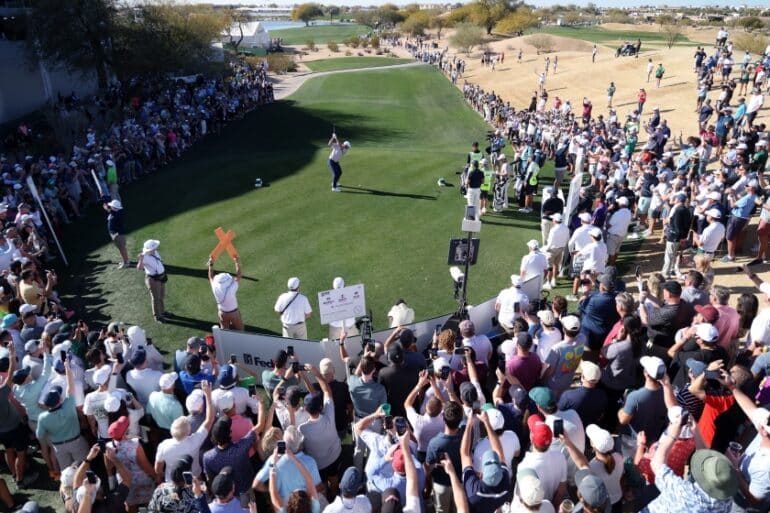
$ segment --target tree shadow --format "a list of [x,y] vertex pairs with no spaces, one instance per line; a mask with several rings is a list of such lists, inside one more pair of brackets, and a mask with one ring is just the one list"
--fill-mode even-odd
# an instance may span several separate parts
[[395,197],[422,200],[436,200],[435,196],[407,193],[401,193],[389,191],[385,191],[361,187],[340,185],[343,193],[356,194],[365,194],[377,196]]

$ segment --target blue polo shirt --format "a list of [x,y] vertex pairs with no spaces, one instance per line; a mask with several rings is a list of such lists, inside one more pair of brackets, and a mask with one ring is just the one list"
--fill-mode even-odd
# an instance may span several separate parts
[[735,206],[731,210],[731,214],[732,216],[746,219],[750,218],[751,212],[754,206],[756,198],[755,194],[746,194],[735,202]]

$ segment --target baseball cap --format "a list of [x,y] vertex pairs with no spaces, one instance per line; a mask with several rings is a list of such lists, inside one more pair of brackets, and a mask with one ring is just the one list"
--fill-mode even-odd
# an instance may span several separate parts
[[598,451],[605,454],[611,452],[614,447],[614,442],[611,434],[607,431],[594,424],[587,426],[585,432],[594,448]]
[[720,219],[722,215],[720,211],[721,210],[715,209],[717,208],[713,208],[706,211],[706,215],[716,219]]
[[715,343],[719,337],[719,332],[716,327],[709,323],[700,323],[695,328],[697,337],[701,339],[704,343],[711,344]]
[[235,400],[233,394],[229,391],[228,391],[221,394],[218,399],[217,405],[220,410],[228,410],[234,407]]
[[555,396],[553,392],[550,388],[541,386],[539,387],[533,387],[529,392],[529,398],[534,401],[536,405],[542,408],[547,408],[552,406],[556,404],[556,400]]
[[186,409],[190,412],[199,412],[203,409],[205,402],[205,398],[203,392],[199,389],[194,389],[191,394],[189,394],[185,400]]
[[535,249],[539,248],[539,242],[536,240],[532,239],[527,242],[527,246],[531,249]]
[[310,393],[305,396],[304,401],[304,405],[305,409],[308,413],[312,415],[321,413],[323,406],[323,398],[322,394],[318,393]]
[[482,457],[482,481],[488,486],[493,487],[498,485],[502,479],[504,474],[499,456],[494,450],[486,450]]
[[460,384],[460,397],[463,403],[467,405],[471,405],[478,400],[478,393],[474,385],[467,381]]
[[516,480],[518,488],[519,499],[523,502],[525,506],[532,507],[540,505],[543,501],[545,497],[545,493],[541,482],[535,470],[530,468],[525,468],[518,472]]
[[528,425],[530,432],[530,439],[535,446],[539,448],[544,448],[550,446],[553,438],[553,434],[550,428],[542,419],[539,415],[531,415],[528,420]]
[[111,424],[109,425],[108,432],[109,437],[116,440],[122,440],[129,426],[129,421],[128,417],[124,415],[119,418]]
[[603,480],[596,476],[589,469],[581,469],[576,472],[575,477],[575,482],[577,485],[578,491],[584,503],[592,508],[599,509],[605,506],[609,500],[608,492]]
[[693,358],[688,358],[686,361],[686,365],[689,370],[692,371],[693,375],[696,377],[702,374],[705,370],[707,366],[703,361],[697,360]]
[[733,497],[738,489],[738,480],[732,465],[726,456],[715,451],[707,449],[701,449],[694,452],[690,460],[690,471],[696,483],[707,495],[718,500],[727,500]]
[[578,331],[580,328],[580,321],[577,316],[572,315],[568,315],[561,319],[561,323],[564,329],[570,331]]
[[344,287],[345,285],[344,279],[341,277],[335,277],[333,281],[333,288],[335,289],[339,289]]
[[582,360],[580,365],[583,378],[587,381],[592,382],[598,382],[601,378],[601,370],[599,366],[592,362],[586,360]]
[[18,320],[18,319],[17,315],[13,314],[8,314],[3,317],[2,322],[2,329],[6,329],[14,325]]
[[400,474],[405,474],[405,456],[400,447],[394,451],[393,455],[392,466],[394,471]]
[[230,494],[234,487],[234,482],[230,472],[230,467],[225,467],[220,473],[216,475],[212,482],[212,492],[216,497],[223,498]]
[[405,360],[404,350],[402,344],[399,342],[395,342],[389,346],[388,351],[388,359],[393,363],[397,365],[403,364]]
[[25,367],[18,369],[13,373],[12,378],[12,382],[17,385],[22,385],[29,375],[31,371],[31,367],[25,365]]
[[295,277],[290,277],[287,282],[287,286],[289,290],[294,290],[298,289],[300,285],[300,281],[299,278]]
[[104,404],[104,408],[108,413],[112,413],[117,412],[120,408],[121,404],[121,400],[114,394],[110,394],[110,396],[105,399]]
[[558,223],[562,222],[563,218],[562,214],[558,213],[554,213],[556,214],[551,215],[551,220]]
[[345,471],[340,481],[340,490],[343,495],[352,496],[356,496],[362,484],[363,476],[361,472],[355,467],[348,467]]
[[640,363],[649,376],[654,379],[661,379],[665,371],[665,366],[663,361],[659,357],[653,356],[644,356],[640,358]]
[[589,235],[594,238],[601,238],[602,234],[602,233],[601,229],[594,227],[589,230]]
[[707,323],[715,323],[719,318],[719,312],[713,305],[710,304],[706,305],[697,305],[694,307],[695,311],[701,315]]
[[173,372],[169,373],[162,374],[159,380],[159,385],[161,389],[169,389],[173,387],[178,377],[177,372]]
[[542,310],[537,312],[537,316],[540,320],[542,324],[549,327],[555,325],[555,317],[552,310]]
[[521,346],[522,348],[527,350],[531,348],[533,344],[533,340],[530,334],[526,331],[522,331],[517,334],[517,345]]
[[501,411],[496,408],[490,403],[483,405],[482,409],[486,411],[489,421],[490,425],[495,432],[504,428],[505,421],[504,417]]
[[39,344],[39,340],[35,339],[33,339],[26,342],[24,348],[26,353],[30,354],[35,352],[38,350]]
[[513,274],[515,275],[511,275],[511,282],[514,287],[520,287],[522,282],[521,279],[520,275]]
[[51,387],[45,396],[43,402],[44,405],[49,408],[54,408],[60,404],[62,396],[62,388],[57,385],[52,387]]
[[130,362],[134,367],[144,364],[146,360],[147,356],[146,350],[145,350],[144,346],[138,346],[132,354]]
[[226,389],[231,388],[236,384],[235,377],[236,379],[236,371],[233,366],[228,364],[222,367],[219,374],[219,384],[220,388]]
[[35,312],[37,310],[37,306],[32,304],[24,304],[19,307],[19,312],[22,317],[26,317],[27,314]]
[[109,365],[104,365],[97,369],[93,374],[93,380],[96,385],[101,386],[108,382],[112,373],[112,367]]
[[581,221],[582,222],[586,223],[590,223],[592,219],[592,217],[590,213],[585,212],[580,214],[578,216]]

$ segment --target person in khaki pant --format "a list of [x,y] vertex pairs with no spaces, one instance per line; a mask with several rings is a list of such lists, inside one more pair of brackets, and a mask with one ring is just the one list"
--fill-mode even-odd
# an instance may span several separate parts
[[307,330],[306,321],[312,316],[312,309],[306,296],[299,292],[300,281],[298,277],[293,277],[288,280],[287,285],[288,291],[280,295],[275,303],[274,310],[280,317],[282,325],[282,336],[286,338],[307,339]]
[[151,239],[144,242],[142,251],[138,256],[138,260],[137,269],[145,271],[145,283],[150,293],[153,315],[157,322],[164,322],[171,314],[165,310],[164,301],[167,277],[163,263],[160,255],[157,251],[160,241]]

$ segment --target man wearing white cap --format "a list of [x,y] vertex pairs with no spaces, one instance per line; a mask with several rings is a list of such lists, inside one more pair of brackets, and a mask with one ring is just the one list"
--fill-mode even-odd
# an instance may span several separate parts
[[548,262],[546,257],[539,249],[539,243],[535,240],[530,240],[527,244],[530,253],[522,257],[520,269],[520,276],[523,282],[527,282],[530,280],[537,285],[533,285],[527,290],[536,290],[538,298],[540,295],[540,291],[542,287],[548,267]]
[[511,287],[501,290],[495,302],[495,309],[498,315],[498,321],[500,325],[509,335],[513,335],[513,324],[515,320],[520,317],[522,312],[526,310],[529,304],[528,296],[521,291],[521,277],[515,274],[511,276]]
[[625,239],[628,233],[628,228],[632,219],[633,215],[628,207],[629,203],[627,197],[621,195],[616,202],[617,207],[611,214],[606,224],[607,228],[607,241],[608,265],[614,265],[622,243]]
[[[347,337],[358,335],[358,330],[356,327],[356,319],[354,317],[338,321],[331,321],[329,324],[329,340],[339,340],[343,331],[349,336]],[[333,281],[333,289],[339,289],[345,287],[345,283],[343,277],[335,277]]]
[[287,283],[288,291],[279,296],[274,306],[274,310],[280,317],[282,325],[282,336],[286,338],[307,339],[307,332],[306,321],[312,316],[312,309],[309,301],[306,296],[299,292],[300,280],[296,277],[291,277]]
[[589,232],[592,242],[586,246],[580,251],[583,258],[583,272],[590,272],[597,275],[604,273],[607,263],[607,246],[602,240],[602,233],[599,228],[593,227]]
[[160,255],[157,250],[160,243],[158,240],[151,239],[144,242],[142,251],[138,256],[137,269],[145,271],[145,283],[150,293],[153,316],[157,322],[164,322],[170,313],[166,312],[164,304],[165,290],[166,283],[168,279],[163,262]]
[[108,233],[113,242],[118,249],[121,256],[121,261],[118,265],[118,269],[124,269],[129,267],[130,263],[126,243],[126,229],[124,224],[123,209],[121,201],[117,199],[112,200],[103,204],[103,208],[107,211],[107,227]]
[[592,215],[586,211],[578,215],[581,225],[575,229],[568,243],[568,249],[572,257],[572,273],[574,278],[572,294],[567,297],[568,300],[577,301],[576,293],[580,282],[580,275],[583,269],[584,258],[581,253],[583,249],[594,241],[590,234],[591,230],[595,228],[592,224]]
[[174,389],[178,376],[176,372],[162,374],[159,381],[160,391],[155,391],[150,394],[146,409],[147,414],[151,416],[157,425],[162,430],[169,431],[174,420],[184,415],[183,407],[176,398],[174,394]]
[[713,208],[706,211],[705,213],[708,224],[700,234],[694,233],[694,243],[709,259],[713,259],[714,254],[724,239],[726,230],[721,221],[722,214],[719,209]]
[[110,380],[115,380],[120,368],[118,363],[113,371],[113,365],[104,365],[94,372],[93,377],[94,383],[98,388],[85,396],[83,407],[83,413],[86,417],[92,433],[94,437],[109,438],[108,430],[109,426],[109,421],[107,413],[104,407],[104,403],[110,395]]
[[662,382],[670,387],[663,360],[655,356],[644,356],[639,360],[642,367],[644,376],[644,386],[629,393],[626,398],[624,406],[618,411],[618,419],[621,426],[629,426],[622,431],[625,441],[635,447],[637,433],[644,431],[649,439],[655,439],[662,431],[666,422],[666,407]]
[[230,329],[242,331],[244,327],[239,309],[236,295],[242,278],[242,274],[239,256],[236,254],[233,258],[235,266],[235,277],[225,272],[219,273],[215,275],[213,270],[214,260],[210,257],[207,264],[208,270],[208,277],[217,306],[220,327],[226,330]]
[[550,270],[550,281],[548,280],[549,276],[546,276],[546,282],[542,288],[549,289],[556,286],[556,281],[564,256],[564,252],[570,238],[569,228],[563,222],[563,217],[561,213],[556,213],[551,216],[552,225],[548,235],[544,249]]
[[716,360],[729,361],[727,350],[717,345],[720,334],[716,327],[712,324],[707,322],[701,322],[689,327],[677,331],[675,344],[668,349],[668,354],[672,359],[672,367],[679,368],[672,382],[675,387],[682,388],[689,380],[687,363],[690,359],[702,362],[706,365]]

